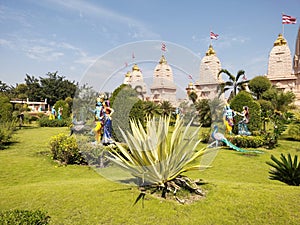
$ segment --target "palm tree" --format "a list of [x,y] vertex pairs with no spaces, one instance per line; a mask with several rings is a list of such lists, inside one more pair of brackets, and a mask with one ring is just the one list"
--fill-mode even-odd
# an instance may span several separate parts
[[156,115],[160,115],[161,114],[161,110],[159,105],[155,103],[150,101],[145,101],[147,102],[144,102],[143,108],[146,116],[152,117]]
[[249,82],[249,80],[244,80],[240,81],[238,80],[242,77],[245,77],[245,71],[243,70],[239,70],[236,76],[232,75],[229,71],[225,69],[221,69],[218,74],[218,78],[223,73],[224,73],[229,77],[229,81],[228,81],[221,83],[219,87],[218,87],[220,91],[220,94],[224,93],[229,90],[233,89],[231,92],[230,97],[232,97],[236,96],[237,92],[237,91],[246,90],[246,88],[245,84]]
[[172,105],[169,101],[163,101],[160,106],[161,112],[162,110],[162,115],[169,116],[172,112],[173,110],[174,112],[174,109]]

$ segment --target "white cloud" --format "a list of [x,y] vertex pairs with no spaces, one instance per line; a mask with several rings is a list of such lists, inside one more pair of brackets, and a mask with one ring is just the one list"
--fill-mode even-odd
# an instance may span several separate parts
[[[87,17],[99,18],[103,19],[103,18],[109,21],[109,23],[114,22],[122,24],[127,26],[131,30],[130,37],[135,39],[142,38],[148,39],[151,38],[159,39],[160,35],[156,33],[149,30],[147,26],[139,21],[134,19],[131,17],[124,15],[103,7],[95,4],[90,3],[86,1],[78,0],[63,0],[65,1],[57,0],[49,0],[45,1],[48,2],[47,6],[56,8],[58,7],[69,10],[78,12],[80,18]],[[43,2],[38,4],[44,4]]]

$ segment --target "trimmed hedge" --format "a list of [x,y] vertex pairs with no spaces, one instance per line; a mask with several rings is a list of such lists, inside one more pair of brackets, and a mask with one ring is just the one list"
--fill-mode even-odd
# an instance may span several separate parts
[[239,147],[248,148],[256,148],[261,147],[265,145],[265,138],[262,136],[242,136],[239,135],[235,136],[227,136],[227,138],[230,142]]
[[17,210],[8,210],[0,212],[0,224],[3,225],[45,225],[49,224],[50,216],[47,215],[47,213],[39,210],[34,211],[26,210],[21,210],[15,209]]
[[50,121],[48,117],[43,117],[39,119],[38,120],[39,126],[42,127],[67,127],[71,125],[71,119],[65,119],[59,120],[57,119],[51,120]]

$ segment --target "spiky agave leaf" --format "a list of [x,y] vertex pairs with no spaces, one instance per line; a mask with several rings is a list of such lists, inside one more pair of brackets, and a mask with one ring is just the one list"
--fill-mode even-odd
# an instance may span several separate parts
[[195,151],[195,150],[201,140],[196,140],[198,135],[199,129],[191,133],[190,130],[191,121],[185,128],[182,118],[177,119],[172,135],[168,135],[170,117],[160,117],[157,119],[153,117],[147,120],[146,128],[144,129],[139,122],[132,120],[130,122],[132,133],[120,130],[129,148],[129,152],[124,148],[120,144],[116,143],[119,149],[122,154],[118,154],[117,150],[111,150],[109,158],[120,167],[130,172],[134,176],[141,178],[145,181],[145,184],[151,184],[162,185],[184,172],[190,170],[198,168],[199,170],[200,165],[192,165],[192,161],[204,154],[205,150]]
[[270,177],[268,177],[272,180],[277,180],[285,183],[289,185],[299,186],[300,184],[300,161],[298,164],[298,157],[296,154],[294,157],[294,161],[292,158],[290,154],[290,152],[287,156],[287,158],[282,153],[280,157],[281,161],[276,158],[275,156],[271,155],[271,158],[273,162],[265,162],[269,165],[273,167],[273,169],[269,171]]

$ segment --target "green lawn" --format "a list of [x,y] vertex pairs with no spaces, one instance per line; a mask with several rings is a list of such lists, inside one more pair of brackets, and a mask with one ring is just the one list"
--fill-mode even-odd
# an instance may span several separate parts
[[174,201],[158,199],[152,196],[147,196],[143,208],[141,202],[134,206],[132,205],[139,193],[137,189],[107,180],[87,166],[60,166],[51,160],[47,153],[49,149],[48,145],[50,137],[61,132],[69,133],[67,128],[32,128],[28,127],[17,131],[14,143],[8,149],[0,151],[0,210],[14,209],[45,210],[51,218],[51,224],[175,224],[294,224],[300,224],[300,187],[292,187],[276,181],[268,180],[268,173],[269,167],[265,162],[270,160],[271,153],[278,156],[282,153],[299,154],[300,142],[280,141],[280,147],[258,156],[246,156],[240,153],[228,150],[220,150],[212,163],[212,167],[203,171],[197,171],[187,174],[193,178],[203,178],[208,184],[203,186],[207,193],[206,197],[192,204],[186,205],[180,205]]

